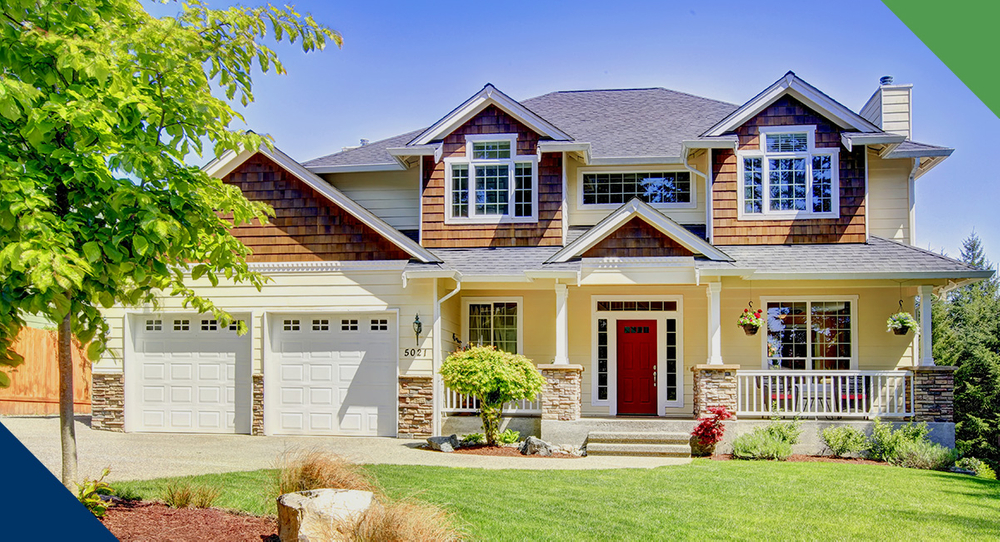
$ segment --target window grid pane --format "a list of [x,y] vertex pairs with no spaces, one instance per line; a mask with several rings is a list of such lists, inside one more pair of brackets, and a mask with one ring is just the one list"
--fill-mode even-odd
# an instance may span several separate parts
[[783,134],[766,134],[766,146],[767,152],[804,152],[808,151],[808,142],[806,133],[787,133]]
[[806,160],[799,158],[790,159],[769,159],[769,168],[770,209],[774,211],[791,210],[806,210]]
[[492,142],[473,142],[473,159],[509,159],[511,154],[511,148],[510,141],[496,141]]
[[774,364],[779,364],[784,369],[806,369],[807,347],[808,336],[807,331],[807,302],[773,302],[767,304],[767,357]]
[[469,345],[493,346],[499,350],[514,353],[518,351],[517,337],[518,325],[517,303],[510,302],[498,302],[494,303],[469,304]]
[[649,173],[593,173],[584,175],[583,204],[622,204],[636,197],[647,203],[656,204],[687,203],[691,201],[692,186],[689,172],[653,172]]
[[468,165],[452,165],[452,216],[457,217],[468,217]]
[[812,160],[812,208],[814,212],[821,213],[832,212],[832,160],[830,156],[814,156]]
[[518,217],[530,217],[532,214],[532,163],[516,163],[515,169],[514,204],[515,210],[514,215]]
[[666,389],[668,401],[676,401],[678,397],[678,387],[679,381],[678,377],[677,340],[677,321],[674,319],[667,319],[666,324]]
[[772,302],[767,304],[767,357],[770,365],[779,365],[784,369],[807,370],[849,370],[851,366],[852,351],[850,302],[834,301],[830,302]]
[[597,372],[598,380],[598,400],[608,400],[608,394],[608,323],[607,319],[598,319],[598,368]]
[[475,166],[476,202],[476,214],[483,215],[508,215],[509,183],[509,169],[507,165]]
[[810,306],[811,324],[811,331],[810,336],[811,342],[812,368],[816,370],[833,369],[849,369],[851,356],[851,324],[850,320],[851,308],[849,302],[812,302]]
[[749,213],[761,213],[763,210],[763,183],[762,158],[744,158],[744,212]]

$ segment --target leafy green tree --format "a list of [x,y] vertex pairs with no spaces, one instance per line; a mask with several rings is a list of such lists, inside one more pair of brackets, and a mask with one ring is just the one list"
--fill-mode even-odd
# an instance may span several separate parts
[[[988,279],[959,288],[932,306],[934,357],[938,364],[956,366],[954,397],[957,447],[965,454],[988,460],[995,466],[1000,465],[1000,279],[995,275]],[[974,232],[964,241],[960,257],[963,262],[979,269],[994,269],[993,264],[986,258],[980,238]]]
[[452,390],[475,398],[479,401],[480,413],[487,445],[496,447],[499,437],[503,405],[508,402],[525,399],[533,400],[543,387],[544,379],[532,362],[522,355],[513,354],[498,350],[491,346],[478,346],[454,352],[443,362],[440,371],[444,384]]
[[[73,428],[71,336],[89,344],[88,355],[95,360],[105,348],[109,328],[99,310],[117,304],[155,303],[157,295],[181,296],[186,306],[213,314],[226,326],[231,317],[189,287],[187,282],[205,277],[214,285],[222,279],[262,286],[263,277],[249,270],[244,259],[250,251],[228,233],[232,226],[256,219],[266,220],[267,207],[247,201],[237,188],[226,185],[184,162],[190,152],[201,154],[206,143],[211,154],[268,144],[259,135],[230,129],[231,121],[243,119],[230,102],[252,103],[252,75],[256,72],[285,72],[275,51],[264,43],[267,36],[299,43],[305,52],[323,48],[329,39],[340,46],[339,34],[290,8],[261,7],[214,10],[197,0],[181,2],[176,17],[157,18],[148,14],[136,0],[0,0],[0,335],[0,363],[12,367],[23,361],[9,349],[27,314],[42,315],[58,323],[63,483],[69,488],[76,477],[76,448]],[[0,385],[9,385],[9,377],[0,371]]]

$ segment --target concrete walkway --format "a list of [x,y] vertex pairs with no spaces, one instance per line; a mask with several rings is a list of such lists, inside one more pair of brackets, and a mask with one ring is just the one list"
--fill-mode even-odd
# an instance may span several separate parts
[[[356,462],[370,464],[399,464],[491,469],[562,470],[633,468],[651,468],[689,463],[690,459],[598,456],[575,459],[550,459],[527,457],[493,457],[433,452],[416,447],[424,441],[389,438],[345,437],[258,437],[243,435],[224,435],[117,433],[91,430],[83,417],[76,422],[80,478],[98,476],[104,467],[112,467],[108,481],[144,479],[273,468],[279,456],[286,451],[301,449],[317,449],[330,451]],[[58,417],[19,417],[3,416],[0,420],[54,475],[61,475]]]

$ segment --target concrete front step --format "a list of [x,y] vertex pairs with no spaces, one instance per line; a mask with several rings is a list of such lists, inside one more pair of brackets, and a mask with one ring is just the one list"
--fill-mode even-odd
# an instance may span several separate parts
[[690,457],[691,450],[689,445],[667,444],[642,444],[625,442],[621,443],[593,442],[587,442],[587,455],[645,456],[666,457],[681,457],[686,458]]
[[660,444],[668,444],[685,445],[689,444],[691,434],[678,432],[646,431],[622,431],[618,432],[602,431],[591,431],[588,435],[588,442],[613,443]]

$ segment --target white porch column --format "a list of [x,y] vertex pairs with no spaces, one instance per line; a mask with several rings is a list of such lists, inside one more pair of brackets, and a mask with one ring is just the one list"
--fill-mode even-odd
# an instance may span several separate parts
[[568,354],[568,311],[567,306],[568,290],[567,285],[557,283],[555,286],[556,310],[556,353],[552,364],[559,365],[565,365],[569,363]]
[[721,346],[722,342],[721,331],[721,290],[722,284],[718,282],[708,283],[706,292],[708,299],[708,358],[707,363],[710,365],[723,365],[723,360],[721,354]]
[[920,355],[920,366],[934,366],[935,364],[933,357],[932,346],[932,308],[933,286],[929,285],[920,285],[918,289],[920,297],[920,347],[919,351]]

